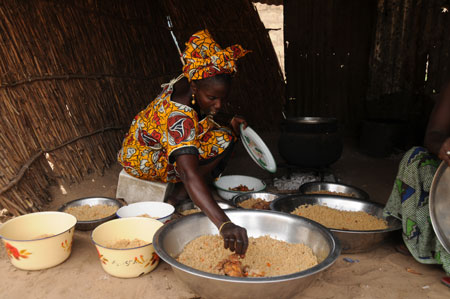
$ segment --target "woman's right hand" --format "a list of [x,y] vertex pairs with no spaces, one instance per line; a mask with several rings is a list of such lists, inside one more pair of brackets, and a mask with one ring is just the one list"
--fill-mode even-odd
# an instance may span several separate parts
[[220,233],[224,240],[224,245],[225,249],[229,249],[235,252],[243,257],[247,251],[248,245],[248,238],[246,229],[242,227],[238,226],[231,222],[224,224],[220,232]]
[[448,137],[442,144],[439,150],[438,157],[442,160],[446,162],[449,167],[450,165],[450,137]]

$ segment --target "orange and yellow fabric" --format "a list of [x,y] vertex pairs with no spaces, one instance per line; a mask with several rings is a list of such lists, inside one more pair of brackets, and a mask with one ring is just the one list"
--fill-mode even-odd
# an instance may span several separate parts
[[183,69],[183,74],[187,77],[189,81],[203,79],[224,73],[230,74],[236,71],[236,60],[244,56],[251,51],[242,49],[244,48],[240,45],[233,45],[223,50],[213,39],[208,30],[202,30],[192,35],[188,42],[186,44],[186,48],[183,54],[183,58],[185,62]]
[[180,181],[176,168],[176,163],[170,155],[176,150],[182,150],[191,154],[198,154],[200,161],[211,159],[222,154],[236,138],[227,127],[218,127],[209,117],[199,120],[197,113],[190,107],[170,100],[172,90],[170,86],[133,119],[130,129],[123,141],[122,148],[118,154],[118,160],[128,174],[141,179],[175,183]]
[[[173,84],[182,77],[181,75],[176,79],[172,80],[169,84],[165,84],[162,93],[134,118],[130,128],[122,143],[122,147],[118,154],[118,160],[128,174],[141,179],[175,183],[180,181],[176,168],[175,158],[171,154],[175,152],[180,153],[197,154],[201,164],[222,154],[236,141],[236,137],[229,128],[218,126],[209,116],[200,120],[198,115],[193,108],[170,100],[173,92]],[[183,69],[183,74],[189,81],[202,79],[225,73],[232,73],[236,71],[236,60],[251,51],[244,50],[240,45],[234,45],[222,50],[218,44],[213,40],[208,30],[203,30],[194,34],[186,44],[186,48],[183,57],[186,63]]]

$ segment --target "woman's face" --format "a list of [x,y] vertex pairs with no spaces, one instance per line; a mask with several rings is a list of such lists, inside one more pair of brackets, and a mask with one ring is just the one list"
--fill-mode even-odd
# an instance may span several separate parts
[[230,84],[222,81],[213,81],[205,82],[201,84],[196,84],[194,81],[191,87],[195,95],[195,99],[199,106],[202,113],[209,115],[214,115],[219,112],[222,106],[225,102],[228,96],[230,88]]

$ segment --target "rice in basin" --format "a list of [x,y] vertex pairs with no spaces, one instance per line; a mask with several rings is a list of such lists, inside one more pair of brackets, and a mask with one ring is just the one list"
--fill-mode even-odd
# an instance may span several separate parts
[[[317,258],[309,247],[303,244],[293,244],[277,240],[267,236],[263,236],[256,238],[250,237],[248,249],[244,258],[239,258],[239,262],[248,270],[247,274],[242,276],[257,277],[267,277],[285,275],[302,271],[312,267],[318,264]],[[221,263],[225,260],[229,260],[233,252],[224,248],[223,238],[218,235],[204,235],[195,239],[186,245],[181,254],[178,256],[177,261],[195,269],[206,272],[221,275],[225,274]]]

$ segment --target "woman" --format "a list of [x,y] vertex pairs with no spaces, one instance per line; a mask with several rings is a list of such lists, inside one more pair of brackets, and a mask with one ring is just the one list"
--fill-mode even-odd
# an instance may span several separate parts
[[[450,80],[440,95],[430,116],[425,136],[425,147],[414,147],[407,152],[400,163],[399,169],[393,190],[385,208],[385,214],[395,216],[402,220],[403,226],[403,240],[409,251],[418,262],[426,264],[442,264],[446,273],[450,274],[450,253],[445,250],[434,233],[429,217],[428,197],[433,178],[439,164],[443,161],[450,167]],[[444,283],[449,278],[443,278]]]
[[175,188],[166,200],[174,205],[180,200],[190,197],[218,228],[221,235],[224,239],[224,247],[241,255],[245,254],[248,244],[247,234],[245,229],[232,223],[213,198],[208,184],[221,173],[237,139],[240,124],[247,126],[245,120],[240,117],[234,117],[230,122],[232,130],[219,126],[212,118],[219,112],[229,93],[231,85],[231,76],[236,70],[236,60],[249,53],[239,45],[231,46],[223,50],[212,38],[207,29],[194,34],[187,43],[183,56],[185,62],[182,75],[165,86],[161,94],[134,118],[130,129],[123,142],[122,148],[118,155],[118,160],[129,174],[141,179],[173,183]]

